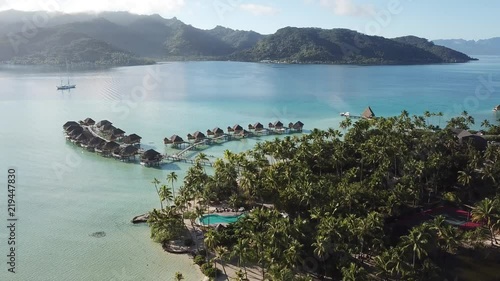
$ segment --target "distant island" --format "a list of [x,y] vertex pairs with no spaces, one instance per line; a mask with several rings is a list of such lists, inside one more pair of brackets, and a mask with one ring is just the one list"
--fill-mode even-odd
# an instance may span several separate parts
[[479,40],[475,40],[453,39],[447,39],[433,40],[434,43],[440,45],[448,47],[470,55],[491,55],[500,56],[500,37],[496,37],[494,38]]
[[[137,15],[126,12],[104,12],[96,14],[69,14],[49,12],[25,12],[10,10],[0,12],[0,63],[36,65],[60,65],[69,64],[96,66],[122,66],[151,64],[158,61],[195,60],[226,60],[256,62],[354,64],[368,65],[381,64],[409,64],[454,63],[467,62],[474,59],[453,49],[434,44],[426,39],[410,36],[390,39],[377,36],[371,36],[347,29],[330,29],[285,27],[270,35],[264,35],[251,31],[242,31],[218,26],[210,30],[202,30],[186,24],[175,18],[165,19],[158,15]],[[35,21],[41,14],[46,16],[47,20],[37,26]],[[33,19],[30,26],[20,19]]]

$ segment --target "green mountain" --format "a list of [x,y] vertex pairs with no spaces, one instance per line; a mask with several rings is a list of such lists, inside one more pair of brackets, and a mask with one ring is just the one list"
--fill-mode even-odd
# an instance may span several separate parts
[[253,48],[231,55],[231,59],[250,61],[263,61],[267,60],[274,61],[305,63],[363,64],[418,64],[433,63],[466,62],[472,59],[466,55],[444,47],[435,45],[425,39],[412,36],[389,39],[377,36],[371,36],[347,29],[333,29],[329,30],[317,28],[304,28],[286,27],[259,41]]
[[[54,12],[23,12],[11,10],[0,12],[0,62],[31,64],[61,64],[68,63],[113,66],[143,64],[152,63],[152,60],[201,60],[276,61],[306,63],[366,64],[401,64],[459,62],[471,61],[471,57],[444,47],[435,45],[425,39],[410,36],[391,39],[375,36],[370,36],[346,29],[337,29],[301,28],[287,27],[279,30],[274,34],[265,36],[252,31],[235,30],[219,26],[209,30],[198,29],[175,18],[165,19],[158,15],[136,15],[125,12],[115,12],[66,14]],[[27,26],[26,20],[34,19],[46,17],[38,26]]]

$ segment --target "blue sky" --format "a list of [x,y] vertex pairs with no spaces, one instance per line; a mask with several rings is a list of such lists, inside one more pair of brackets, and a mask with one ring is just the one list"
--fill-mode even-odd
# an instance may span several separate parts
[[38,10],[43,9],[70,12],[114,10],[126,10],[134,13],[147,14],[157,13],[167,18],[175,17],[198,28],[209,29],[219,25],[235,29],[252,30],[265,34],[274,33],[277,29],[287,26],[333,28],[349,28],[364,33],[389,37],[408,35],[414,35],[431,39],[453,38],[476,39],[499,37],[500,15],[500,0],[479,0],[475,1],[463,0],[335,0],[171,0],[21,0],[0,0],[0,9]]

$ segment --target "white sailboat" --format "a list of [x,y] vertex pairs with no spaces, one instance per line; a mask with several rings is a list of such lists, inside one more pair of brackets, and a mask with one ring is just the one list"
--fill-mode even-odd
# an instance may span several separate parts
[[67,83],[68,84],[64,85],[62,80],[61,79],[61,84],[60,86],[56,86],[57,88],[57,90],[66,90],[76,88],[76,85],[74,84],[70,84],[69,78],[68,77]]

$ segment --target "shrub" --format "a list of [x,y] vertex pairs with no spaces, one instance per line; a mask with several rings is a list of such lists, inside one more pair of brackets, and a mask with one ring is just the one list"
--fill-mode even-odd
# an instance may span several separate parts
[[219,275],[219,271],[218,269],[213,267],[211,263],[206,263],[201,266],[201,270],[202,272],[205,276],[213,278]]
[[200,255],[196,255],[194,258],[194,263],[198,265],[199,266],[203,266],[201,265],[205,264],[205,256]]

